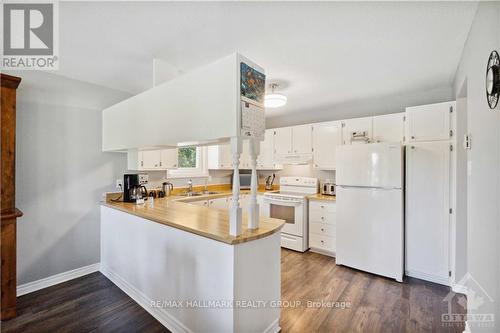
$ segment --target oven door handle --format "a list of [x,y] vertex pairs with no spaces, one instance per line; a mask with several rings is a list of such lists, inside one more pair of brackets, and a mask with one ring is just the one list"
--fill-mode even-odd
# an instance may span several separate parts
[[273,198],[269,198],[265,197],[264,199],[270,203],[271,204],[275,203],[284,206],[298,206],[303,203],[301,202],[303,201],[296,201],[284,200]]

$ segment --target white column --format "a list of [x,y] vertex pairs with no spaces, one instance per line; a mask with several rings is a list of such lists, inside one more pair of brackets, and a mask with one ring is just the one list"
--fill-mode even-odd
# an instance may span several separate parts
[[259,226],[259,206],[257,202],[257,197],[258,181],[256,168],[257,166],[257,157],[259,153],[260,147],[260,141],[254,138],[251,138],[249,143],[250,151],[250,163],[252,172],[251,179],[251,190],[249,210],[248,227],[250,229],[257,229]]
[[242,143],[241,138],[237,137],[233,137],[231,140],[232,164],[233,166],[233,183],[232,194],[233,198],[232,203],[230,210],[230,235],[235,236],[241,235],[242,231],[242,210],[239,204],[240,189],[239,176],[239,162],[240,156],[242,149]]

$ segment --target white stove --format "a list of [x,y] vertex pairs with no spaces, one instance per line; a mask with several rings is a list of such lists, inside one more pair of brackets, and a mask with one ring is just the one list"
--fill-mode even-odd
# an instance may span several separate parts
[[308,205],[307,196],[318,193],[318,179],[305,177],[280,177],[280,191],[264,193],[264,203],[262,211],[265,216],[286,220],[286,222],[281,232],[281,246],[287,248],[302,252],[306,251],[309,248],[308,243]]

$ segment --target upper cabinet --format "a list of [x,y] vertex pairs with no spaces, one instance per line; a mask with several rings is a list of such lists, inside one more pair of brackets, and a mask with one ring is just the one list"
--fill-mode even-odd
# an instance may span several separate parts
[[177,168],[178,160],[178,150],[174,148],[175,149],[153,150],[142,151],[132,150],[127,153],[128,170],[141,170],[148,171],[173,169]]
[[274,157],[274,148],[275,150],[274,141],[274,130],[268,129],[265,133],[264,141],[260,141],[260,153],[257,160],[257,168],[264,170],[269,170],[278,168],[279,166],[275,164]]
[[342,121],[343,127],[343,144],[348,145],[355,143],[362,142],[372,141],[372,123],[373,117],[365,117],[361,118],[357,118],[344,120]]
[[280,163],[289,164],[303,164],[308,162],[312,156],[312,124],[303,125],[274,129],[275,160]]
[[407,141],[412,142],[448,140],[453,136],[452,128],[452,114],[455,106],[455,102],[436,103],[435,104],[411,107],[406,108]]
[[283,128],[276,128],[274,131],[274,135],[275,155],[285,155],[293,153],[292,146],[292,127],[285,127]]
[[231,149],[229,144],[222,145],[210,146],[207,148],[208,158],[208,169],[221,170],[228,169],[232,169],[232,158]]
[[334,121],[330,122],[326,122],[312,125],[313,167],[314,169],[333,170],[336,168],[336,148],[340,145],[342,145],[342,125],[341,121]]
[[401,143],[405,141],[405,130],[404,126],[405,120],[405,112],[399,113],[376,116],[373,117],[373,130],[372,141],[375,142],[401,142]]

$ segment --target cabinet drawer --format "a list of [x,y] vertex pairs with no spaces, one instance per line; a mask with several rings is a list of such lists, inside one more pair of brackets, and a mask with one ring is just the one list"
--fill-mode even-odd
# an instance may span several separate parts
[[335,228],[333,225],[322,223],[318,223],[312,222],[309,224],[310,228],[310,233],[313,233],[318,235],[327,236],[335,236]]
[[309,203],[309,207],[310,211],[325,212],[336,212],[336,203],[331,202],[317,201],[310,201]]
[[310,247],[321,249],[328,251],[335,251],[335,238],[330,236],[325,236],[313,234],[311,234],[310,237]]
[[324,223],[332,225],[335,225],[336,221],[336,213],[334,212],[320,211],[313,210],[309,212],[309,222],[312,223]]

